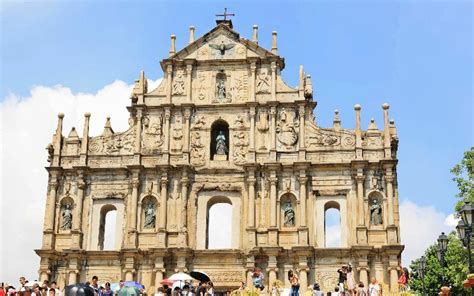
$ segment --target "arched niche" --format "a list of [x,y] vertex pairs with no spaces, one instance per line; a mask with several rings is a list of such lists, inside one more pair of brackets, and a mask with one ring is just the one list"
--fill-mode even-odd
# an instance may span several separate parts
[[284,193],[280,198],[280,229],[291,229],[295,228],[299,225],[298,204],[297,199],[295,195],[291,193]]
[[229,136],[229,125],[225,120],[219,119],[214,122],[211,127],[210,148],[210,160],[228,160],[229,158],[230,137]]
[[141,205],[140,218],[140,226],[143,231],[155,232],[156,230],[158,218],[158,202],[157,198],[153,195],[147,195],[142,198],[140,205]]
[[368,215],[368,224],[371,227],[383,227],[385,221],[386,211],[387,210],[384,201],[384,196],[379,190],[374,190],[370,192],[369,191],[367,201],[368,207],[367,211]]
[[73,219],[77,217],[75,217],[73,215],[74,201],[72,197],[68,195],[61,198],[61,199],[59,203],[58,219],[58,230],[61,231],[70,231],[72,228]]

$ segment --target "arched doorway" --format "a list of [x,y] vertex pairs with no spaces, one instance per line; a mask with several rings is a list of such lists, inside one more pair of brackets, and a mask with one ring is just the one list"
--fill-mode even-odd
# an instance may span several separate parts
[[117,216],[117,208],[113,205],[106,205],[102,207],[100,214],[100,223],[99,230],[98,249],[101,250],[116,250],[116,240],[117,232],[116,234]]
[[338,248],[342,246],[341,222],[341,218],[340,207],[339,203],[332,201],[325,203],[324,212],[324,241],[325,247],[333,247]]
[[207,218],[206,241],[206,249],[228,249],[232,248],[232,235],[233,231],[232,227],[233,217],[233,206],[231,200],[225,197],[215,197],[208,202]]

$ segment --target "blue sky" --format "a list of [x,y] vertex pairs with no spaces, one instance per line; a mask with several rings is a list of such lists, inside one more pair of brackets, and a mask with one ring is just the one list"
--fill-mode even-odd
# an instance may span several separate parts
[[386,101],[391,105],[390,116],[395,119],[400,137],[399,160],[399,178],[400,196],[435,206],[444,210],[454,205],[456,189],[451,180],[449,170],[473,143],[473,118],[472,2],[464,1],[389,1],[256,2],[224,2],[104,1],[8,2],[2,4],[1,33],[1,100],[9,93],[27,95],[33,85],[66,85],[76,92],[93,92],[116,79],[131,82],[136,78],[140,69],[144,69],[148,77],[155,79],[162,76],[159,60],[167,56],[170,34],[176,34],[178,49],[187,43],[189,25],[196,25],[196,35],[202,35],[214,26],[214,14],[222,11],[224,6],[237,15],[233,19],[235,29],[244,37],[250,38],[253,24],[259,24],[259,40],[261,45],[270,48],[271,31],[277,30],[279,53],[286,58],[286,68],[283,75],[290,85],[297,85],[298,65],[303,63],[306,72],[312,75],[318,104],[316,111],[318,125],[331,126],[333,109],[340,109],[344,127],[354,127],[353,104],[362,104],[362,124],[366,128],[372,116],[382,128],[382,115],[381,104]]
[[[432,205],[439,211],[449,215],[454,206],[456,190],[449,171],[451,167],[460,161],[463,152],[473,145],[473,3],[469,1],[317,1],[307,2],[287,1],[197,1],[193,2],[169,1],[5,1],[0,4],[1,57],[0,103],[10,94],[27,98],[35,85],[51,87],[60,84],[68,87],[75,93],[94,93],[116,80],[132,83],[142,68],[153,81],[163,76],[158,62],[169,54],[169,35],[176,34],[178,50],[188,43],[188,26],[195,25],[197,38],[215,26],[215,13],[221,13],[225,7],[237,15],[233,18],[234,27],[243,37],[251,38],[252,25],[259,24],[259,44],[267,48],[271,48],[271,31],[277,30],[279,54],[285,57],[287,65],[282,75],[290,85],[297,85],[299,64],[303,64],[307,73],[312,75],[315,94],[318,105],[315,111],[318,125],[331,127],[334,109],[340,109],[343,127],[353,128],[355,124],[353,107],[357,102],[362,105],[362,125],[366,129],[372,116],[379,128],[383,128],[381,104],[385,102],[390,104],[390,117],[395,119],[400,140],[398,175],[400,199],[408,199],[421,206]],[[34,124],[36,119],[32,116],[30,124]]]

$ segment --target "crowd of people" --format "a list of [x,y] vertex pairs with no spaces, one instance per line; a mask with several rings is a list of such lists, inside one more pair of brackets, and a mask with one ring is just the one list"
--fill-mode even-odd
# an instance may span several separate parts
[[[332,291],[322,291],[319,282],[307,287],[307,289],[302,296],[382,296],[382,285],[373,277],[366,288],[363,282],[354,282],[352,265],[348,264],[343,266],[337,270],[338,276],[338,284],[334,287]],[[37,282],[30,283],[25,277],[20,277],[17,289],[12,285],[6,285],[2,284],[0,288],[0,296],[64,296],[70,296],[67,291],[60,290],[55,281],[50,282],[46,280],[41,283]],[[165,285],[158,287],[153,296],[178,296],[182,295],[193,296],[215,296],[214,284],[210,281],[206,282],[200,282],[196,286],[189,283],[182,285],[171,286]],[[296,273],[291,270],[289,270],[287,276],[290,287],[285,289],[284,284],[278,280],[274,280],[267,292],[272,296],[281,296],[285,295],[294,296],[300,296],[300,284],[299,279]],[[249,291],[260,294],[265,294],[264,275],[260,268],[255,268],[252,277],[252,281],[253,287],[246,287],[246,282],[241,282],[239,288],[233,291],[226,292],[227,295],[250,295]],[[111,283],[107,282],[100,284],[98,276],[93,276],[90,282],[86,282],[83,286],[90,287],[94,292],[95,296],[117,296],[120,289],[125,286],[125,282],[121,280],[116,288],[112,289]],[[409,271],[405,268],[400,268],[401,272],[398,283],[400,288],[400,293],[409,290],[408,284],[409,276]],[[141,287],[138,292],[143,296],[148,296],[145,287]]]

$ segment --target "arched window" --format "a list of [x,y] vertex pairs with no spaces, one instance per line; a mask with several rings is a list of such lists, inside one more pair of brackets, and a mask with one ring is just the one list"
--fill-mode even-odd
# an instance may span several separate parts
[[338,203],[333,201],[325,203],[324,212],[324,237],[325,247],[340,247],[342,246],[341,224],[341,220],[340,207]]
[[102,207],[100,214],[99,238],[98,242],[99,246],[99,250],[116,250],[116,239],[117,217],[117,210],[115,206],[111,205],[106,205]]
[[222,197],[217,197],[210,200],[208,204],[206,240],[206,249],[227,249],[232,248],[232,235],[233,231],[232,226],[233,217],[232,210],[232,203],[228,198]]
[[211,131],[211,135],[210,154],[211,160],[228,160],[229,150],[230,145],[229,144],[229,127],[228,123],[223,120],[217,120],[212,124]]

